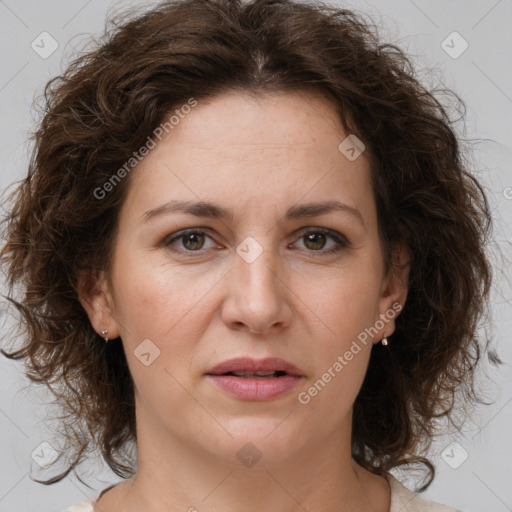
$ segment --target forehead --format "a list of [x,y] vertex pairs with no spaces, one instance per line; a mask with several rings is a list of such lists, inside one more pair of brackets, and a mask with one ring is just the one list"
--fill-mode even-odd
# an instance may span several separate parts
[[138,210],[152,208],[171,199],[209,200],[213,202],[227,201],[234,210],[237,205],[275,209],[276,202],[295,203],[304,197],[309,201],[341,199],[362,205],[371,191],[368,162],[363,154],[351,162],[338,148],[347,137],[334,106],[329,100],[319,94],[305,93],[273,93],[258,97],[237,92],[229,92],[199,103],[175,125],[137,167],[129,194],[130,202],[138,204]]
[[[343,130],[334,105],[321,93],[301,91],[289,92],[282,91],[258,95],[234,91],[230,91],[205,101],[199,101],[193,112],[186,117],[179,135],[181,140],[186,139],[189,133],[191,137],[201,133],[203,139],[210,140],[213,132],[217,142],[225,144],[276,143],[302,145],[316,140],[315,133],[321,123],[324,134],[331,132],[334,137],[338,137]],[[170,133],[170,139],[176,134],[176,130]],[[197,139],[189,142],[198,143]]]

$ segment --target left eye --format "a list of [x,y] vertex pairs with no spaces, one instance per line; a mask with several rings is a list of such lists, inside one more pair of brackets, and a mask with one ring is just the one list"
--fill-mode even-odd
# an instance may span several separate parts
[[[319,256],[335,253],[350,245],[348,241],[342,234],[321,228],[315,228],[303,233],[298,240],[303,240],[309,253],[320,253]],[[205,250],[203,246],[206,238],[213,239],[202,230],[194,229],[180,232],[165,242],[165,246],[171,246],[180,240],[182,247],[176,252],[192,252],[201,253]],[[335,242],[331,247],[326,250],[322,250],[329,238]],[[314,254],[314,257],[318,256]]]
[[[312,253],[320,253],[319,256],[336,253],[342,249],[348,247],[349,244],[347,240],[343,235],[324,229],[316,228],[308,231],[301,236],[299,240],[305,240],[306,247],[312,250]],[[335,244],[328,249],[323,251],[317,250],[323,248],[327,239],[335,240]]]

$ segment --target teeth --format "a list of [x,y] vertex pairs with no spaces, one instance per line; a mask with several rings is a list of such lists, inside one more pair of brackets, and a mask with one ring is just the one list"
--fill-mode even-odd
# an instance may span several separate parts
[[251,372],[241,371],[237,371],[235,372],[231,372],[234,376],[247,378],[248,377],[272,377],[277,376],[277,371],[261,371]]

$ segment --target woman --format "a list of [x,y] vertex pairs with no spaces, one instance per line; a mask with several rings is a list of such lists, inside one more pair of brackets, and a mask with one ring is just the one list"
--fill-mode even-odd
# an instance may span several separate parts
[[[406,466],[423,466],[427,474],[419,492],[430,486],[436,469],[423,453],[435,434],[439,418],[451,419],[478,397],[473,387],[473,370],[487,344],[475,337],[492,280],[484,246],[490,230],[490,215],[483,189],[463,165],[458,143],[443,106],[414,79],[408,58],[395,46],[379,44],[371,25],[349,11],[314,4],[274,1],[183,0],[162,3],[143,15],[117,25],[98,48],[82,56],[46,87],[47,109],[38,132],[28,175],[13,195],[2,254],[13,301],[28,329],[24,346],[5,355],[26,361],[29,378],[49,385],[63,406],[69,468],[43,483],[55,483],[77,468],[88,450],[97,446],[108,465],[125,481],[68,511],[253,510],[299,511],[454,511],[409,491],[389,471]],[[27,294],[16,299],[13,288],[22,283]]]

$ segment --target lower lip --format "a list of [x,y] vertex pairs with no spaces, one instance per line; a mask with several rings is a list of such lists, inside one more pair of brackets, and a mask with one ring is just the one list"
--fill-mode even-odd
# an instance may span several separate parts
[[273,378],[243,378],[227,375],[207,375],[213,382],[217,386],[229,394],[241,400],[254,401],[263,401],[275,398],[285,394],[293,389],[302,378],[298,376],[287,375]]

